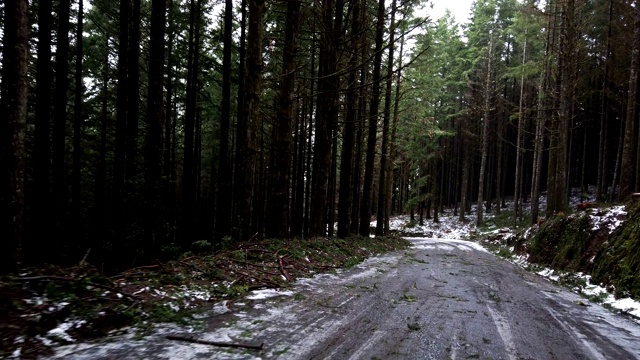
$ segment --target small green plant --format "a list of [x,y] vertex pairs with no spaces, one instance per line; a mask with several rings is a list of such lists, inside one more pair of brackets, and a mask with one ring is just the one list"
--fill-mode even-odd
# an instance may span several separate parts
[[422,327],[417,323],[407,323],[407,328],[408,326],[409,331],[417,331],[421,330]]
[[355,266],[359,264],[362,261],[359,259],[354,257],[349,257],[345,263],[345,267],[350,268]]
[[212,248],[212,244],[209,241],[205,240],[198,240],[194,242],[193,242],[191,246],[192,252],[195,254],[202,254],[206,253],[211,252]]

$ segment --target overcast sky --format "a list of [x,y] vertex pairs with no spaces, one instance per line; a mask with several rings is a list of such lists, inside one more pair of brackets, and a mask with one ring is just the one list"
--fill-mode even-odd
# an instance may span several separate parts
[[470,14],[471,4],[473,0],[431,0],[433,7],[432,9],[427,8],[426,12],[430,17],[434,21],[438,19],[444,15],[447,8],[451,11],[455,18],[458,23],[466,23],[468,20]]

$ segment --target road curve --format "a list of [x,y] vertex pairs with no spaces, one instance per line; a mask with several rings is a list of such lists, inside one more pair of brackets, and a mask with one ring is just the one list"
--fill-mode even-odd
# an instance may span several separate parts
[[[413,248],[370,259],[347,271],[300,280],[293,290],[225,306],[223,315],[213,311],[205,317],[206,328],[187,333],[185,329],[166,327],[140,341],[125,336],[114,342],[68,346],[58,350],[56,358],[73,359],[203,359],[447,359],[640,359],[640,326],[637,322],[613,313],[514,265],[486,251],[474,243],[456,240],[412,238]],[[165,340],[168,333],[186,335],[209,341],[264,344],[264,350],[232,349]]]

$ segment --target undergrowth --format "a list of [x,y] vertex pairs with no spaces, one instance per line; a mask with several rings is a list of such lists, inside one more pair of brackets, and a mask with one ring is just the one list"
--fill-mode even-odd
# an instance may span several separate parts
[[[21,269],[18,273],[0,277],[0,359],[18,354],[22,358],[34,358],[50,355],[56,345],[103,337],[115,332],[134,331],[140,336],[144,336],[158,323],[168,322],[194,327],[201,326],[196,315],[204,310],[206,304],[241,298],[253,290],[264,288],[287,288],[297,279],[353,266],[374,255],[408,247],[409,243],[400,237],[370,238],[355,236],[346,239],[326,238],[283,240],[277,239],[240,243],[214,254],[207,252],[211,245],[203,241],[194,244],[193,252],[183,255],[176,260],[133,268],[114,276],[107,276],[88,263],[66,268],[51,266]],[[50,331],[62,325],[68,328],[64,337]]]

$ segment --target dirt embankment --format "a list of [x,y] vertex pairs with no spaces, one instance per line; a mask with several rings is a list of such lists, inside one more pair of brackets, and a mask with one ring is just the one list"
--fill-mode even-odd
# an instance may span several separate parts
[[591,274],[593,283],[599,283],[615,290],[616,296],[628,296],[640,300],[640,202],[636,201],[625,206],[626,215],[613,212],[609,209],[601,209],[595,208],[577,212],[568,216],[560,216],[547,220],[536,229],[519,236],[515,241],[515,251],[521,254],[529,254],[528,261],[560,270]]

